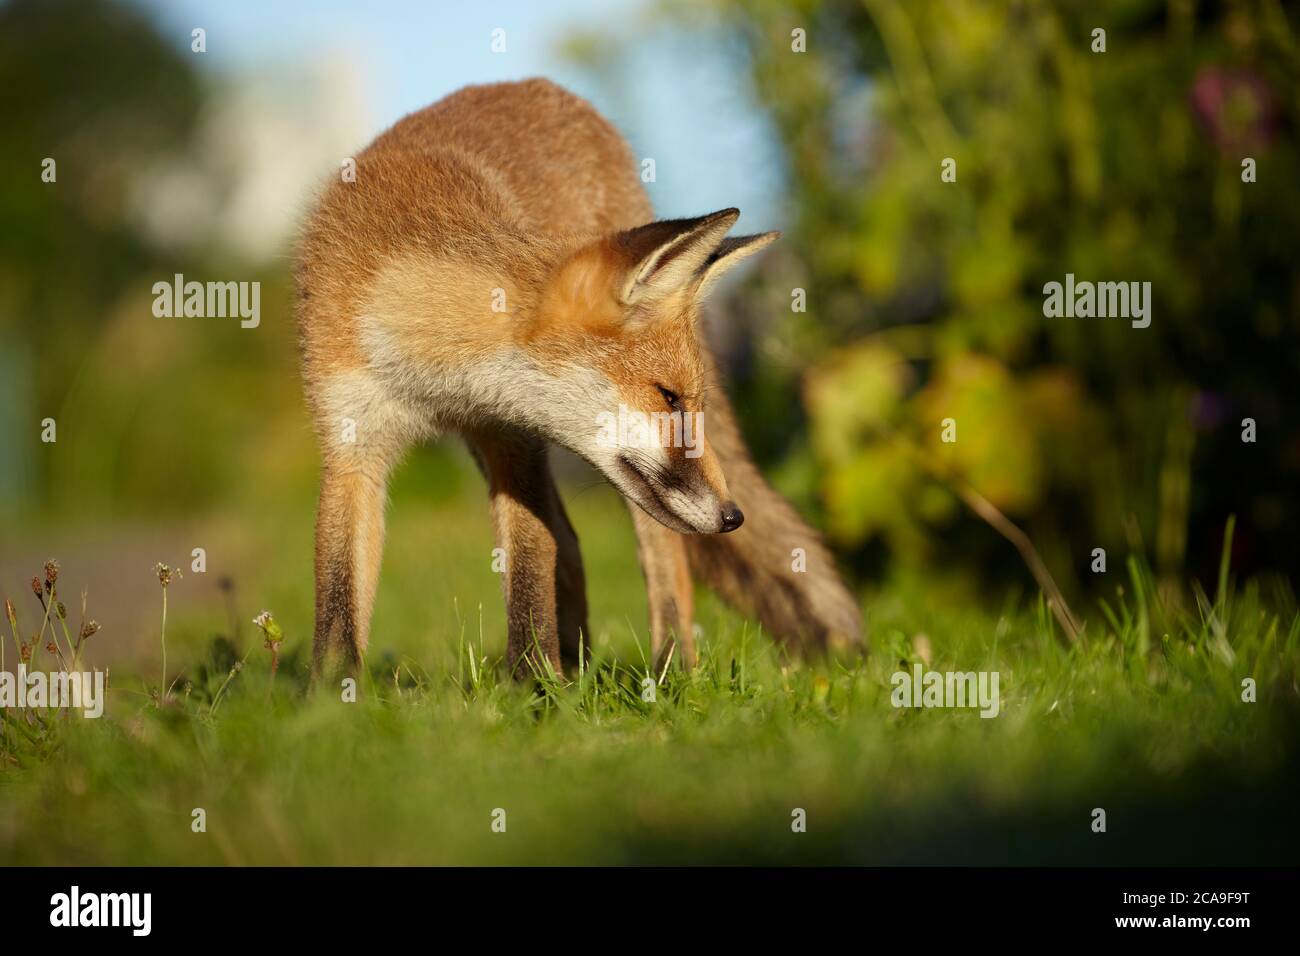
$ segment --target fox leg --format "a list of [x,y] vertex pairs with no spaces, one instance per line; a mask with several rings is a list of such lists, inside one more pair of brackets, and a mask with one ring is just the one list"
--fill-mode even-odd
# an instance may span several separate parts
[[[497,546],[505,552],[504,588],[508,628],[507,665],[513,678],[525,680],[549,666],[556,675],[562,674],[566,657],[576,661],[579,628],[585,628],[585,596],[576,536],[564,513],[549,467],[545,441],[517,431],[501,430],[466,437],[488,482],[492,518]],[[569,598],[564,609],[559,608],[559,593]],[[575,592],[581,595],[581,601],[573,601]],[[566,652],[561,655],[561,636]]]
[[[557,543],[557,567],[556,576],[558,632],[561,660],[567,671],[576,672],[579,668],[579,655],[590,659],[590,634],[588,626],[588,608],[585,590],[585,575],[577,535],[569,519],[548,467],[546,475],[551,488],[552,505],[548,522]],[[588,642],[584,649],[582,641]]]
[[638,542],[638,556],[646,582],[650,619],[652,658],[657,671],[666,664],[669,652],[675,646],[677,656],[687,668],[696,663],[696,650],[693,629],[693,586],[684,536],[665,527],[638,507],[629,503]]
[[319,678],[331,657],[341,656],[347,670],[359,668],[366,648],[384,540],[384,509],[388,468],[378,461],[338,463],[327,462],[322,475],[316,530],[315,570],[316,592],[316,622],[313,649],[313,674]]

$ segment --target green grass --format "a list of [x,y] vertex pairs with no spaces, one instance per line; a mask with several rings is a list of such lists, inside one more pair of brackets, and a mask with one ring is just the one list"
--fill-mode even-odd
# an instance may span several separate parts
[[[1278,863],[1295,861],[1300,621],[1288,593],[1265,597],[1255,585],[1235,591],[1226,570],[1218,593],[1179,613],[1162,606],[1141,563],[1133,561],[1105,607],[1076,608],[1089,620],[1085,642],[1067,649],[1037,602],[993,613],[904,582],[865,597],[874,648],[869,658],[805,663],[786,658],[755,626],[702,597],[702,663],[692,673],[668,672],[653,703],[643,702],[645,609],[627,520],[610,494],[598,489],[575,502],[592,595],[593,664],[572,684],[526,690],[502,677],[503,617],[483,510],[453,498],[435,508],[398,500],[376,617],[373,647],[358,703],[344,703],[332,685],[304,694],[311,608],[307,514],[265,515],[258,538],[282,541],[283,554],[263,563],[240,591],[253,593],[238,648],[220,608],[168,606],[169,663],[177,682],[174,703],[156,706],[157,662],[141,660],[138,674],[114,676],[107,715],[100,720],[58,719],[34,741],[9,730],[0,786],[0,863],[12,864],[998,863]],[[1002,713],[984,720],[971,710],[903,710],[892,707],[890,676],[911,666],[928,643],[931,670],[998,670]],[[265,604],[287,633],[279,677],[270,685],[268,656],[247,621]],[[213,713],[211,701],[236,655],[249,657]],[[1258,703],[1240,699],[1246,676],[1258,682]],[[807,833],[791,832],[793,809],[807,811]],[[1092,810],[1107,811],[1107,833],[1092,833]],[[192,809],[206,810],[206,833],[191,832]],[[491,829],[496,808],[506,812],[506,832]]]

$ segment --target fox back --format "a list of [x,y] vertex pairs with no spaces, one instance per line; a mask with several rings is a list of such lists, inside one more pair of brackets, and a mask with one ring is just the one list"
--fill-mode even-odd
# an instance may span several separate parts
[[[653,209],[636,175],[634,159],[623,137],[585,101],[545,79],[468,87],[402,119],[357,156],[355,181],[331,180],[307,224],[300,244],[297,276],[301,344],[309,378],[316,368],[333,371],[361,367],[366,362],[354,330],[363,292],[387,256],[400,249],[423,249],[435,255],[452,250],[496,260],[509,255],[500,243],[483,243],[480,238],[509,230],[522,236],[613,232],[651,221]],[[527,262],[508,260],[496,263],[506,272],[527,266]]]

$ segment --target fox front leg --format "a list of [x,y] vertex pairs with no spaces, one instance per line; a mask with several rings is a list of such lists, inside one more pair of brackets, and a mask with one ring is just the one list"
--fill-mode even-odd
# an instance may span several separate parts
[[562,675],[557,607],[557,578],[560,547],[554,528],[554,496],[545,443],[537,439],[514,432],[473,435],[469,443],[487,480],[496,544],[504,553],[503,586],[506,605],[508,636],[506,662],[513,678],[523,680],[547,674]]

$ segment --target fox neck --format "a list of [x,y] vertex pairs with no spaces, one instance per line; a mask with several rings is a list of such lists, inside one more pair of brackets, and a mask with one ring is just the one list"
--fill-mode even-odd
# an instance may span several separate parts
[[[590,352],[608,346],[597,336],[562,334],[548,318],[548,281],[579,240],[538,239],[495,236],[489,244],[435,255],[411,254],[394,257],[379,269],[363,302],[359,324],[363,348],[371,368],[407,403],[420,407],[441,426],[462,429],[505,423],[533,430],[583,455],[588,431],[595,435],[595,411],[616,398],[609,383],[594,370]],[[574,342],[581,341],[583,352],[575,355]]]

